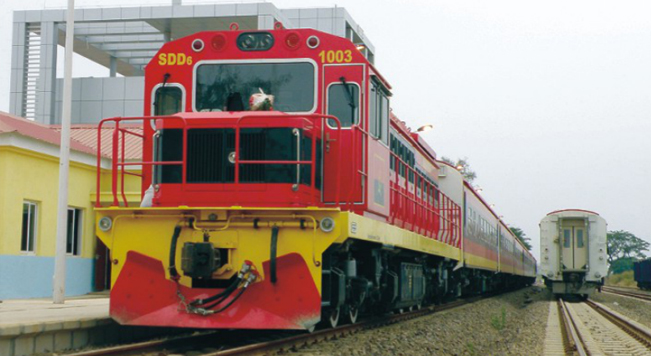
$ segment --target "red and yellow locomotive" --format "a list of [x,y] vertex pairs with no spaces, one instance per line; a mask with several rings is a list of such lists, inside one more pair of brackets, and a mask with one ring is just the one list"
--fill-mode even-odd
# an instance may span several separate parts
[[[273,31],[245,31],[203,32],[166,43],[145,69],[145,118],[108,118],[99,126],[113,126],[112,207],[97,207],[98,236],[111,250],[112,268],[110,315],[122,324],[202,328],[311,329],[320,321],[334,326],[343,318],[354,323],[359,314],[414,308],[455,294],[477,293],[513,282],[506,277],[492,278],[494,271],[478,273],[465,268],[462,242],[463,208],[438,189],[439,164],[433,149],[392,115],[389,108],[390,86],[350,40],[310,29],[290,30],[279,26]],[[129,174],[142,175],[142,207],[127,205],[124,176]],[[143,162],[125,161],[125,139],[129,134],[143,138]],[[142,122],[143,133],[131,131],[127,123]],[[511,273],[520,284],[525,273]]]

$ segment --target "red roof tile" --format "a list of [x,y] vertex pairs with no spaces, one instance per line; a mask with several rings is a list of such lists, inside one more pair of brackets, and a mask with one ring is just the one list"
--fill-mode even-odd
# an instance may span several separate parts
[[[4,112],[0,112],[0,133],[10,133],[15,132],[22,135],[59,146],[61,138],[59,132],[51,129],[49,125],[45,125],[12,115]],[[74,150],[86,153],[94,154],[97,152],[91,148],[71,138],[70,148]]]
[[[0,111],[0,134],[5,133],[17,132],[22,135],[60,146],[60,137],[61,125],[46,125],[38,123],[6,113]],[[96,155],[98,146],[98,132],[97,125],[89,124],[77,124],[71,126],[71,149],[82,152]],[[125,151],[127,160],[140,160],[142,156],[142,139],[134,135],[126,134]],[[112,142],[113,126],[106,126],[102,128],[101,140],[102,144],[102,156],[110,158],[112,155]],[[143,131],[141,125],[123,125],[120,126],[132,132],[142,135]]]
[[[97,125],[89,124],[77,124],[71,126],[71,138],[93,149],[96,154],[98,146],[98,130]],[[142,138],[129,134],[125,134],[125,152],[126,150],[125,160],[140,160],[142,157]],[[113,126],[102,126],[101,141],[102,147],[101,151],[102,156],[108,157],[112,157],[112,144]],[[121,127],[126,129],[131,132],[141,135],[144,133],[141,125],[127,124],[129,125],[122,124]],[[52,125],[50,128],[59,132],[62,128],[58,125]]]

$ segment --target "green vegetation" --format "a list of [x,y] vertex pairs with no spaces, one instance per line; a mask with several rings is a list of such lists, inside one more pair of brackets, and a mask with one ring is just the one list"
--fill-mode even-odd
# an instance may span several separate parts
[[509,226],[509,228],[520,242],[523,244],[526,249],[530,251],[532,247],[530,243],[530,238],[526,237],[526,235],[523,231],[523,230],[517,227],[511,226]]
[[467,346],[468,352],[469,350],[470,355],[475,355],[476,353],[476,351],[473,343],[469,342],[468,342],[466,346]]
[[636,289],[637,285],[634,279],[634,274],[632,270],[621,273],[611,275],[606,278],[605,284],[611,286],[628,287],[632,287]]
[[633,262],[638,259],[643,259],[646,257],[643,251],[648,251],[650,244],[631,233],[623,230],[619,230],[615,231],[610,231],[607,236],[608,240],[607,245],[608,261],[610,264],[610,273],[616,274],[632,270],[633,268]]
[[441,160],[451,165],[457,169],[463,175],[464,179],[470,183],[472,183],[477,176],[475,172],[470,169],[468,162],[468,158],[466,157],[459,159],[457,159],[456,163],[450,159],[446,157],[441,157]]
[[636,260],[637,262],[637,259],[632,257],[625,257],[617,259],[610,264],[610,272],[613,274],[620,274],[624,272],[631,271],[633,270],[633,265]]
[[506,325],[506,312],[505,307],[501,307],[501,319],[499,315],[493,315],[491,318],[491,326],[495,329],[499,331],[503,330]]

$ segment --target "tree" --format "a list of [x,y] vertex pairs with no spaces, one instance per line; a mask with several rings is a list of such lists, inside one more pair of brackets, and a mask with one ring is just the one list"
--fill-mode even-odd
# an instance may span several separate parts
[[517,227],[511,226],[509,228],[520,242],[521,242],[526,249],[530,251],[532,247],[530,243],[530,238],[526,237],[526,235],[523,231],[523,230]]
[[470,168],[467,157],[457,159],[456,163],[450,159],[446,157],[441,157],[441,160],[455,167],[462,174],[466,181],[472,183],[477,176],[475,172],[472,170]]
[[608,261],[611,265],[611,272],[615,272],[616,268],[620,273],[628,269],[632,269],[632,264],[629,262],[635,259],[643,259],[646,257],[643,251],[648,251],[650,246],[649,242],[644,241],[628,231],[620,230],[608,232],[607,237],[607,247]]

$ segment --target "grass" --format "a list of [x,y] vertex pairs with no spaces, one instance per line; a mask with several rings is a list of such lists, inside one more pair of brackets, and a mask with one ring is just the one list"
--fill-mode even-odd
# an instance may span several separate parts
[[499,315],[493,315],[491,318],[491,326],[495,329],[499,331],[503,330],[506,324],[506,312],[505,307],[501,307],[501,319]]
[[471,355],[476,355],[476,351],[473,343],[470,342],[466,344],[468,350]]
[[636,288],[637,285],[634,279],[633,271],[628,271],[618,274],[614,274],[607,277],[605,284],[609,286],[629,287]]

